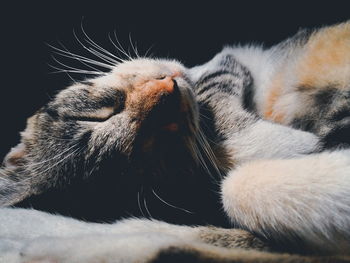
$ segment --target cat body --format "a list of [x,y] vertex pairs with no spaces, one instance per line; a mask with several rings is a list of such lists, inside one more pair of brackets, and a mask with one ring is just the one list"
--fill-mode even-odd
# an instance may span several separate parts
[[[216,180],[220,180],[220,197],[226,214],[233,224],[247,230],[266,241],[268,246],[245,231],[239,234],[222,229],[183,227],[152,221],[132,220],[109,225],[88,223],[28,210],[3,208],[0,216],[7,227],[0,230],[8,245],[32,260],[52,258],[61,262],[67,262],[76,255],[76,263],[90,253],[82,249],[80,254],[74,250],[82,236],[88,235],[86,248],[93,246],[95,238],[100,238],[105,247],[105,259],[119,258],[128,262],[157,262],[157,256],[167,250],[169,255],[186,255],[206,262],[215,258],[217,263],[232,260],[246,260],[253,263],[256,258],[216,247],[248,247],[265,250],[277,244],[287,244],[291,251],[322,252],[327,254],[348,253],[350,229],[350,160],[349,139],[346,135],[349,127],[349,73],[349,22],[311,32],[304,31],[267,51],[259,47],[227,47],[206,64],[189,69],[174,61],[138,59],[117,65],[110,73],[84,83],[78,83],[58,94],[55,99],[28,120],[27,128],[22,134],[22,142],[10,152],[5,160],[0,183],[2,205],[12,205],[33,195],[39,196],[50,188],[82,182],[87,178],[110,174],[103,178],[115,183],[115,177],[133,175],[151,180],[155,177],[176,178],[185,185],[186,179],[193,180],[191,186],[196,186],[196,180],[205,180],[205,184],[198,183],[198,195],[194,203],[203,202],[201,193]],[[53,225],[63,226],[62,230],[54,233],[47,229],[50,242],[40,240],[40,226],[33,228],[31,234],[21,220],[25,217],[30,221],[46,221],[50,230]],[[125,237],[145,244],[133,255],[124,251],[128,259],[123,258],[122,254]],[[283,262],[284,257],[271,258],[269,253],[255,252],[266,262]],[[301,262],[313,262],[311,258],[295,258]],[[73,248],[66,256],[58,256],[67,251],[67,245]],[[155,253],[144,254],[150,246],[154,248]],[[103,257],[103,248],[92,252]],[[203,203],[202,210],[213,208]],[[19,240],[16,231],[27,240]],[[180,188],[174,190],[174,195],[181,193]],[[44,247],[54,241],[55,247]],[[135,222],[141,227],[131,227]],[[103,237],[107,231],[112,235]],[[90,189],[86,193],[96,194]],[[162,223],[165,228],[157,229]],[[23,231],[16,230],[19,225]]]

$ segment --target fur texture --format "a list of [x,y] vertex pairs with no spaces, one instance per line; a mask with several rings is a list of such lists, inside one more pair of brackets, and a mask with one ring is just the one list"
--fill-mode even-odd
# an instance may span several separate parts
[[[5,206],[28,200],[30,205],[43,210],[40,198],[50,200],[50,211],[70,214],[82,218],[94,219],[93,214],[99,214],[105,220],[120,218],[127,198],[118,199],[115,187],[121,187],[119,178],[126,177],[131,183],[143,177],[142,183],[163,182],[162,190],[184,199],[203,219],[218,218],[219,207],[213,198],[221,199],[226,214],[233,224],[250,232],[206,227],[185,227],[154,221],[132,219],[109,225],[89,223],[29,210],[13,209],[0,209],[0,245],[8,262],[100,262],[160,262],[171,259],[210,262],[262,262],[349,262],[347,257],[308,257],[271,254],[266,251],[287,248],[291,252],[334,254],[348,254],[350,246],[350,182],[349,121],[350,111],[349,88],[349,21],[342,24],[314,31],[302,31],[295,36],[268,50],[252,46],[226,48],[206,64],[188,69],[176,61],[156,60],[141,58],[114,65],[108,74],[66,88],[29,120],[20,144],[9,152],[0,171],[0,203]],[[104,210],[100,205],[112,200],[117,208]],[[264,250],[251,255],[240,248]],[[209,195],[214,190],[220,191],[221,195]],[[214,187],[219,180],[220,189]],[[81,214],[74,214],[79,207]],[[52,190],[54,195],[45,195]],[[320,153],[325,147],[330,149]]]

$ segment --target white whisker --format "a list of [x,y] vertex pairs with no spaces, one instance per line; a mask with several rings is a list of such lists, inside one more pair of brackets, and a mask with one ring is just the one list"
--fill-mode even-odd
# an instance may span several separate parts
[[[100,70],[96,68],[91,65],[89,65],[91,64],[95,65],[106,68],[106,66],[108,66],[109,65],[104,65],[104,63],[101,63],[101,62],[86,58],[82,56],[80,56],[81,58],[77,57],[80,55],[75,55],[71,52],[60,42],[59,43],[66,51],[70,53],[70,55],[64,54],[58,52],[54,52],[57,54],[64,57],[71,58],[77,60],[84,65],[94,70],[99,71],[101,71]],[[89,63],[91,63],[90,64],[86,64]]]
[[[144,55],[144,57],[148,57],[147,56],[150,51],[154,46],[154,44],[152,44],[150,48],[147,49]],[[152,58],[152,55],[151,56]]]
[[204,150],[207,155],[208,158],[211,162],[214,168],[220,177],[222,177],[219,169],[217,164],[218,162],[216,157],[213,151],[204,134],[201,129],[198,130],[199,140]]
[[[90,49],[95,52],[98,53],[100,58],[103,57],[106,62],[108,63],[112,63],[112,65],[115,65],[121,63],[119,62],[123,62],[123,60],[116,56],[111,53],[103,48],[99,46],[93,42],[91,42],[87,39],[84,40],[89,44],[93,46]],[[94,46],[95,48],[95,49],[93,48]]]
[[[200,149],[199,149],[197,144],[195,142],[194,147],[196,155],[196,156],[200,162],[207,172],[211,175],[210,169],[209,169],[207,165]],[[201,148],[203,148],[202,146]]]
[[152,218],[152,216],[149,210],[146,202],[146,198],[144,196],[144,200],[143,204],[144,202],[144,206],[146,210],[146,211],[150,218]]
[[136,42],[134,47],[134,45],[131,38],[131,33],[129,33],[129,41],[131,45],[133,51],[137,58],[139,58],[140,57],[138,51],[136,47]]
[[194,214],[195,213],[188,210],[178,207],[167,202],[158,195],[154,190],[155,189],[152,189],[152,193],[163,203],[175,209],[177,209],[190,214]]
[[73,145],[66,149],[62,152],[49,159],[47,159],[43,161],[32,163],[28,164],[23,167],[28,168],[30,168],[38,166],[42,166],[41,165],[51,161],[55,159],[59,158],[63,155],[70,151],[72,149],[77,146],[77,144],[73,144]]
[[97,50],[93,49],[94,48],[89,48],[90,52],[97,57],[104,61],[108,63],[112,63],[113,67],[112,67],[113,69],[115,65],[119,64],[119,62],[111,59],[109,57],[102,53]]
[[[108,64],[91,59],[85,57],[71,52],[67,50],[63,50],[49,44],[47,45],[56,51],[54,53],[64,57],[71,58],[79,61],[83,64],[86,65],[84,62],[99,66],[104,68],[111,69],[113,68],[113,66]],[[59,44],[61,45],[65,48],[61,43]],[[99,71],[96,69],[95,69],[95,70]]]
[[77,84],[79,82],[73,78],[68,72],[65,72],[66,75],[72,80],[74,84]]
[[146,218],[146,217],[141,207],[140,198],[140,191],[139,193],[138,191],[137,196],[138,207],[142,215],[142,216]]
[[112,69],[117,63],[118,65],[118,61],[111,59],[112,58],[105,59],[100,56],[96,55],[96,52],[99,52],[90,47],[88,47],[80,40],[79,39],[76,34],[74,30],[73,29],[73,34],[78,43],[86,50],[90,53],[101,59],[107,63],[109,64],[107,64],[100,62],[98,63],[105,64],[108,68]]
[[[59,61],[53,56],[51,56],[54,61],[60,65],[66,68],[63,68],[63,70],[69,70],[80,71],[84,69],[82,69],[76,68],[65,64]],[[102,71],[98,71],[99,73],[103,73]],[[88,71],[91,72],[93,71]]]
[[47,65],[51,67],[52,68],[57,70],[58,71],[54,71],[50,73],[72,73],[92,75],[104,75],[104,73],[102,72],[94,71],[78,70],[68,70],[59,68],[50,64]]
[[79,148],[76,149],[61,159],[57,162],[52,165],[43,171],[40,172],[43,173],[49,170],[50,170],[55,167],[59,164],[63,162],[65,160],[73,155],[79,151]]
[[117,37],[116,32],[115,30],[114,32],[114,36],[116,40],[118,45],[119,45],[119,47],[115,44],[110,35],[109,33],[109,38],[114,47],[123,54],[130,60],[132,60],[132,58],[124,49],[120,43]]
[[[83,25],[81,22],[81,29],[83,33],[86,38],[87,43],[88,43],[102,52],[106,53],[104,54],[111,57],[107,57],[112,61],[114,61],[114,63],[118,63],[118,61],[120,61],[122,62],[123,60],[113,54],[104,48],[99,45],[94,41],[90,38],[86,32],[83,27]],[[114,60],[115,59],[117,60]]]
[[[113,67],[108,64],[106,64],[102,62],[86,58],[82,56],[75,54],[72,53],[67,50],[67,51],[69,54],[69,55],[65,53],[53,51],[55,52],[52,52],[63,57],[71,58],[72,59],[77,60],[84,65],[96,71],[101,71],[101,70],[97,68],[92,66],[93,65],[99,66],[99,67],[108,69],[112,69]],[[63,45],[63,44],[60,43],[64,49],[65,48]]]

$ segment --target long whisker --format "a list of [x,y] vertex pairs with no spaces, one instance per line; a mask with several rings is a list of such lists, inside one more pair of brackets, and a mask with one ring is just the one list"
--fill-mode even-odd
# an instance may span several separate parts
[[210,173],[210,169],[208,168],[207,163],[206,163],[202,154],[202,153],[198,147],[198,146],[195,142],[194,147],[194,148],[196,155],[196,156],[205,169],[209,172],[207,173]]
[[[98,57],[107,63],[109,63],[105,65],[108,65],[109,68],[113,68],[114,65],[118,64],[118,61],[114,60],[110,58],[107,59],[97,55],[96,54],[97,51],[90,47],[87,47],[78,37],[75,32],[75,30],[73,30],[73,34],[78,43],[86,50],[90,53]],[[91,44],[90,42],[89,44]]]
[[[63,70],[68,70],[81,71],[85,71],[85,70],[73,67],[65,64],[59,61],[53,56],[51,56],[54,61],[60,65],[66,68],[61,69]],[[103,73],[102,71],[98,71],[97,72],[101,73]],[[90,71],[88,72],[93,72],[94,71],[92,71]],[[96,71],[95,72],[94,70],[95,73]]]
[[[120,53],[125,56],[130,60],[131,60],[128,56],[128,55],[124,53],[124,51],[115,44],[111,37],[110,32],[108,35],[108,38],[112,45],[116,48],[118,53],[120,54]],[[122,62],[126,62],[127,60],[119,58],[121,61]]]
[[95,65],[104,68],[111,69],[112,67],[105,63],[90,59],[72,53],[68,51],[62,43],[59,43],[62,47],[66,49],[66,51],[70,53],[68,56],[67,54],[54,51],[54,53],[60,56],[70,58],[76,60],[77,60],[84,65],[93,70],[102,72],[101,70],[91,65]]
[[[90,50],[95,52],[95,55],[99,57],[109,63],[113,63],[111,64],[113,65],[119,64],[119,62],[123,62],[124,61],[120,58],[114,55],[108,51],[101,47],[96,44],[94,43],[96,42],[91,42],[87,39],[84,40],[89,44],[93,46],[91,47],[95,47],[95,49],[91,48],[90,49]],[[97,55],[96,54],[99,54],[100,55]]]
[[[84,65],[94,70],[99,71],[101,71],[100,70],[96,68],[91,65],[90,64],[101,66],[99,67],[105,67],[105,65],[101,65],[103,64],[101,62],[89,59],[85,59],[79,58],[76,56],[72,55],[68,55],[57,52],[54,52],[57,54],[64,57],[71,58],[77,60]],[[62,47],[63,48],[68,52],[70,51],[60,42],[59,43]],[[72,54],[71,51],[70,53]],[[91,63],[89,64],[87,63]],[[87,60],[89,61],[86,61]]]
[[95,56],[108,63],[112,63],[113,66],[117,65],[118,63],[119,65],[119,62],[109,58],[109,57],[102,53],[97,50],[96,50],[92,48],[90,48],[90,52],[95,55]]
[[[102,52],[104,52],[107,56],[111,56],[108,58],[116,63],[119,63],[116,61],[120,61],[122,62],[124,61],[120,58],[116,56],[104,48],[99,45],[89,37],[85,30],[84,31],[83,23],[81,23],[81,29],[83,33],[86,38],[86,40],[89,44],[93,46]],[[114,60],[115,58],[117,60]],[[114,59],[112,59],[113,57]]]
[[109,34],[109,38],[114,47],[123,54],[130,60],[132,60],[132,58],[124,49],[120,43],[117,37],[116,32],[115,30],[114,32],[114,36],[117,42],[117,43],[119,46],[116,45]]
[[218,162],[218,161],[213,151],[204,134],[200,128],[199,128],[198,132],[199,138],[199,140],[201,144],[202,145],[204,150],[207,155],[208,158],[211,162],[214,168],[220,177],[222,177],[222,176],[217,164]]
[[50,73],[68,73],[66,72],[71,73],[84,74],[89,75],[87,74],[92,75],[104,75],[104,73],[95,71],[79,70],[68,70],[59,68],[50,64],[47,65],[51,67],[52,68],[57,70],[58,71],[54,71]]
[[[144,57],[148,57],[147,56],[150,51],[154,46],[154,44],[152,44],[146,51],[144,55]],[[152,55],[151,56],[152,58]]]
[[179,210],[190,214],[194,214],[195,213],[188,210],[178,207],[167,202],[163,199],[156,193],[154,189],[152,189],[152,193],[163,203],[169,206],[170,207],[175,208],[173,209],[177,209]]
[[73,78],[68,72],[65,72],[66,75],[72,80],[74,84],[77,84],[79,82]]
[[149,210],[146,202],[146,198],[144,196],[144,200],[143,204],[144,202],[144,206],[146,210],[146,211],[150,218],[152,218],[152,216]]
[[[108,64],[91,59],[74,53],[67,50],[63,50],[54,46],[47,44],[50,48],[54,49],[55,51],[54,53],[64,57],[75,59],[81,62],[81,61],[84,62],[99,66],[103,68],[105,68],[109,69],[113,68],[113,65]],[[85,65],[87,64],[81,63]],[[60,45],[62,45],[61,42]],[[64,45],[63,47],[65,48]]]
[[146,217],[141,207],[140,196],[140,191],[139,193],[138,191],[137,196],[138,207],[142,215],[142,216],[146,218]]
[[135,42],[135,47],[131,38],[131,33],[129,33],[129,41],[131,45],[132,49],[138,59],[140,57],[138,51],[136,47],[136,43]]
[[73,144],[73,145],[66,149],[62,152],[56,155],[51,158],[47,159],[43,161],[32,163],[26,165],[23,167],[30,168],[38,166],[42,166],[41,165],[51,161],[55,159],[59,158],[77,146],[77,144]]
[[61,163],[68,158],[69,158],[73,155],[79,151],[79,148],[75,150],[63,158],[61,159],[57,162],[52,165],[43,171],[40,172],[41,174],[46,172],[57,166],[57,165]]

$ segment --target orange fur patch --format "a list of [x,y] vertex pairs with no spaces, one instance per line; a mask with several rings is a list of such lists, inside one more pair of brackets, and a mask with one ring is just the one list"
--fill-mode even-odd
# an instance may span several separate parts
[[283,81],[283,77],[282,73],[279,73],[272,82],[271,88],[267,98],[267,100],[265,104],[264,117],[265,119],[280,123],[282,123],[284,118],[284,114],[282,112],[278,112],[278,113],[275,111],[274,106],[279,98],[282,94]]
[[[268,91],[269,93],[265,102],[263,115],[265,119],[280,123],[285,121],[286,113],[282,112],[276,105],[286,89],[301,87],[305,89],[314,88],[322,88],[330,86],[336,87],[341,89],[349,87],[350,81],[350,21],[335,26],[327,27],[318,31],[312,35],[299,56],[294,58],[295,60],[288,58],[277,72],[270,84]],[[290,88],[291,83],[287,84],[291,78],[297,80]]]
[[305,53],[301,57],[296,66],[297,72],[297,77],[299,81],[298,86],[321,88],[332,84],[340,88],[345,88],[350,82],[350,21],[331,27],[325,28],[319,31],[312,36],[307,44]]

